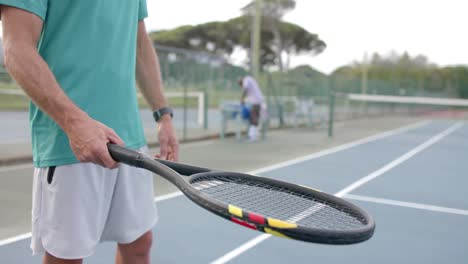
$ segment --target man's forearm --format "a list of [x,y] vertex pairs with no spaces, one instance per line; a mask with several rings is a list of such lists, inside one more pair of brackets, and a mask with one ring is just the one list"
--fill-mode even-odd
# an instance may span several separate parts
[[60,87],[53,74],[48,66],[35,49],[27,45],[23,47],[19,44],[10,45],[10,43],[5,43],[5,64],[9,73],[24,90],[36,105],[44,111],[66,131],[72,129],[73,125],[88,117],[87,114],[77,107],[66,95]]
[[168,105],[167,101],[163,94],[163,88],[159,62],[158,58],[151,41],[147,35],[145,30],[140,28],[139,31],[136,67],[136,74],[137,82],[142,93],[148,103],[153,111]]
[[247,93],[245,90],[242,92],[241,99],[241,103],[244,103],[245,101],[246,95],[247,97]]

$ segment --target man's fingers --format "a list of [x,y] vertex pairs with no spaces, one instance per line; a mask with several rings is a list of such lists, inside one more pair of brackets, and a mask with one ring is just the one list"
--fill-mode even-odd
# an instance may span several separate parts
[[[99,158],[101,162],[101,165],[107,168],[113,169],[118,167],[118,163],[111,157],[109,152],[107,148],[107,141],[105,146],[104,144],[105,148],[99,152]],[[111,143],[123,146],[125,144],[124,142],[117,134],[113,129],[109,128],[106,131],[106,136],[107,138],[110,142]]]
[[173,161],[178,161],[179,155],[179,145],[177,141],[177,140],[174,139],[172,142],[171,146],[172,150],[171,156],[172,156],[170,160]]
[[107,168],[113,169],[118,167],[118,163],[114,160],[112,158],[108,152],[107,147],[103,150],[93,150],[81,156],[77,157],[80,162],[88,162],[97,164]]
[[113,169],[118,167],[118,163],[111,157],[107,150],[107,146],[106,149],[99,152],[96,157],[98,163],[103,166],[107,168]]
[[114,130],[110,129],[107,132],[107,137],[110,141],[112,143],[123,146],[124,145],[125,145],[124,141],[118,136]]
[[166,159],[168,158],[169,146],[168,141],[166,140],[160,140],[160,153],[161,159],[167,160]]

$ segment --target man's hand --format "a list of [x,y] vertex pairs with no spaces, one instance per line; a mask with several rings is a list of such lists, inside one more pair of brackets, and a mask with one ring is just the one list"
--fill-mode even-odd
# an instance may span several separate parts
[[177,161],[179,153],[179,144],[177,139],[175,130],[173,126],[171,117],[169,115],[165,115],[160,118],[158,129],[158,134],[160,146],[160,155],[156,155],[162,159],[172,161]]
[[97,121],[88,117],[75,122],[76,125],[72,125],[66,132],[69,138],[71,148],[77,158],[81,162],[89,162],[97,164],[107,168],[113,169],[118,167],[118,163],[112,159],[108,151],[107,143],[112,143],[120,145],[124,145],[123,140],[118,136],[114,130]]

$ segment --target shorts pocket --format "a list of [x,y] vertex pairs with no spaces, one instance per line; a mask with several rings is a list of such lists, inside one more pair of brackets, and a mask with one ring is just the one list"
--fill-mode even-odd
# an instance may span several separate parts
[[54,177],[56,166],[52,166],[48,168],[47,177],[47,182],[49,185],[52,184]]
[[54,227],[57,226],[60,220],[60,214],[63,209],[63,203],[64,195],[69,190],[63,190],[64,187],[62,186],[61,179],[63,176],[61,171],[61,167],[50,166],[52,167],[47,168],[42,180],[43,184],[41,217],[43,218],[43,224],[50,227]]

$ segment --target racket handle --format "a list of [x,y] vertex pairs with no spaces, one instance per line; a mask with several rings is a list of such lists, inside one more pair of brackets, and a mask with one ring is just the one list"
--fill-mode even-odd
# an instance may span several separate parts
[[141,168],[145,167],[143,163],[145,161],[151,160],[156,161],[172,169],[178,173],[182,175],[188,176],[199,173],[212,171],[211,169],[195,166],[179,163],[158,159],[156,159],[146,154],[141,153],[112,143],[107,144],[110,155],[113,159],[119,162],[124,163],[128,165]]
[[129,165],[137,167],[141,167],[141,161],[144,155],[136,151],[125,148],[115,144],[109,143],[107,145],[110,154],[113,159],[119,162]]

